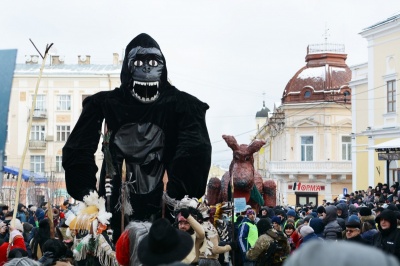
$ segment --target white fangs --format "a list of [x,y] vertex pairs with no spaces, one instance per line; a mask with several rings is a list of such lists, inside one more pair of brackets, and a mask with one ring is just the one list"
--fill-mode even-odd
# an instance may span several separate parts
[[154,94],[154,96],[150,98],[142,97],[135,92],[133,91],[134,94],[136,98],[137,98],[144,102],[150,102],[155,100],[159,97],[159,93],[158,90],[155,96]]
[[137,84],[143,86],[157,86],[158,89],[159,87],[159,83],[158,81],[154,82],[148,82],[134,81],[133,84],[134,87]]

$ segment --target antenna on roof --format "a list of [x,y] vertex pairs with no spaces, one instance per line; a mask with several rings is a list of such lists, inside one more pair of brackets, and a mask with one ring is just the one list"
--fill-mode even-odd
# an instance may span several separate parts
[[324,36],[325,41],[324,45],[325,43],[325,52],[327,49],[327,41],[329,36],[330,36],[328,32],[329,32],[329,27],[328,29],[327,24],[325,21],[325,28],[323,36]]
[[263,97],[263,108],[265,108],[265,97],[266,93],[264,92],[262,93]]

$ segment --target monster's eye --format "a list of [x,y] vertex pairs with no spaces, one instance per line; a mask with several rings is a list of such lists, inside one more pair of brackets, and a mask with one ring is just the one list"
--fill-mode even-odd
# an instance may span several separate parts
[[155,60],[149,60],[149,65],[153,67],[154,67],[158,66],[158,62]]
[[250,161],[250,157],[248,156],[246,156],[245,159],[245,161]]
[[135,60],[133,64],[135,65],[133,66],[139,67],[143,65],[143,62],[140,60]]

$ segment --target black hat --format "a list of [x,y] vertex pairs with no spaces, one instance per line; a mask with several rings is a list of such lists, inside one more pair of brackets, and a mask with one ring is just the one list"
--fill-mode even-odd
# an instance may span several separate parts
[[322,213],[326,213],[325,208],[325,207],[321,205],[322,206],[318,206],[317,211],[317,213],[322,214]]
[[372,212],[370,208],[366,207],[361,207],[360,206],[359,211],[360,216],[368,216],[372,215]]
[[152,225],[147,236],[143,238],[138,247],[138,255],[140,262],[149,266],[169,263],[182,260],[189,254],[194,244],[192,238],[187,232],[181,231],[171,226],[170,222],[166,219],[162,218],[155,221]]
[[398,209],[396,205],[394,204],[388,204],[387,208],[385,209],[389,209],[394,211],[398,211]]

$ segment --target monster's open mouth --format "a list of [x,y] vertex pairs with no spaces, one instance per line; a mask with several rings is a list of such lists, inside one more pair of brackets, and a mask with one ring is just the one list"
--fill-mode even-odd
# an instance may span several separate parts
[[132,95],[142,102],[146,102],[147,103],[155,101],[159,96],[160,94],[158,90],[159,86],[159,82],[157,81],[153,82],[149,82],[133,81],[133,86]]

